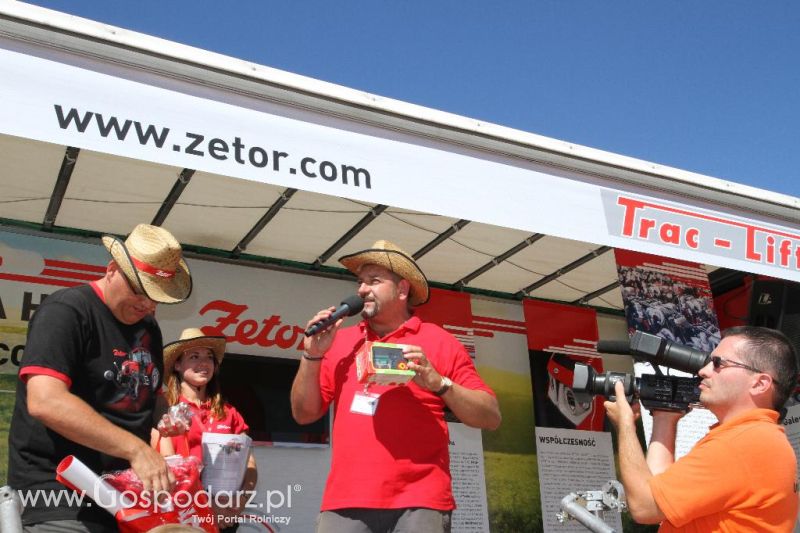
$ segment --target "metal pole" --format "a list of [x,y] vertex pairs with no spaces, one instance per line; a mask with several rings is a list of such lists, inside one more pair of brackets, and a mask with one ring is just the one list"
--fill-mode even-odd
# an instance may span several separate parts
[[601,518],[593,514],[580,504],[576,502],[578,497],[574,492],[561,499],[561,507],[564,512],[571,516],[594,533],[616,533],[616,530],[607,525]]
[[0,488],[0,531],[3,533],[22,533],[23,530],[21,518],[22,506],[17,492],[9,486],[4,486]]

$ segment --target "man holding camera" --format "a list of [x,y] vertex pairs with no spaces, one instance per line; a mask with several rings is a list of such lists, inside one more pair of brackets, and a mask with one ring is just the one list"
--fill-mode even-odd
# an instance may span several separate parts
[[779,421],[779,412],[795,387],[798,370],[795,351],[788,339],[780,332],[766,328],[743,326],[728,329],[707,363],[697,374],[702,378],[700,400],[719,420],[687,455],[675,462],[674,455],[676,431],[681,413],[654,411],[651,442],[646,459],[636,434],[635,421],[638,416],[638,403],[633,408],[626,400],[622,383],[615,383],[616,402],[605,401],[606,412],[618,431],[619,465],[631,515],[639,523],[661,523],[660,531],[793,531],[798,509],[795,454]]
[[[316,530],[320,533],[363,533],[375,531],[412,531],[439,533],[450,532],[450,514],[454,506],[449,468],[448,431],[443,412],[447,406],[465,425],[494,430],[502,420],[494,392],[481,379],[464,347],[451,335],[436,325],[424,322],[413,314],[412,307],[424,304],[430,297],[426,278],[413,259],[392,243],[378,240],[371,248],[341,258],[340,262],[358,277],[358,296],[364,300],[363,321],[356,326],[340,329],[342,318],[305,340],[305,351],[291,391],[292,414],[299,424],[313,423],[326,412],[332,401],[334,406],[332,462]],[[368,388],[357,380],[355,356],[366,343],[374,341],[403,345],[403,356],[416,376],[405,386],[372,385]],[[335,308],[320,310],[309,322],[309,326],[330,317]]]

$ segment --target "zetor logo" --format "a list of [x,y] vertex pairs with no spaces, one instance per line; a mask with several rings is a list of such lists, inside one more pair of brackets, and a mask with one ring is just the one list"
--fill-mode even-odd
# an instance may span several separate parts
[[282,349],[289,349],[294,346],[298,350],[302,349],[304,334],[304,328],[290,324],[283,324],[280,315],[273,315],[260,321],[243,317],[249,306],[242,304],[236,304],[223,300],[214,300],[205,305],[199,312],[200,315],[216,316],[215,324],[202,327],[203,332],[210,336],[225,336],[228,342],[234,342],[245,346],[256,345],[263,347],[271,347],[276,346]]

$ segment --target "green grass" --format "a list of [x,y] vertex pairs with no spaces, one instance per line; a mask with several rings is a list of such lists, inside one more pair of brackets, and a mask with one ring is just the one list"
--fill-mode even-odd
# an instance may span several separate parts
[[490,529],[494,533],[542,532],[542,522],[538,478],[538,468],[536,456],[531,454],[514,454],[486,451],[484,455]]
[[489,451],[513,454],[535,454],[535,444],[533,402],[531,383],[529,376],[501,370],[491,367],[480,367],[479,372],[484,381],[494,390],[497,396],[503,418],[501,426],[495,431],[483,431],[483,440],[484,450]]
[[[8,439],[10,423],[14,405],[15,393],[0,392],[0,486],[6,485],[7,481],[8,447]],[[10,374],[0,374],[0,391],[14,391],[16,387],[17,376]]]
[[493,533],[509,533],[542,531],[541,508],[539,498],[538,469],[535,452],[535,443],[532,388],[529,376],[501,370],[487,365],[478,369],[483,379],[496,393],[503,418],[502,424],[497,431],[483,431],[484,459],[490,528]]

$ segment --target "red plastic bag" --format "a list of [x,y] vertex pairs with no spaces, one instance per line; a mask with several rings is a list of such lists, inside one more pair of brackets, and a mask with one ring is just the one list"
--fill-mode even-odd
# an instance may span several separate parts
[[166,460],[176,481],[175,488],[166,500],[160,503],[152,501],[149,495],[142,495],[143,486],[137,475],[130,469],[105,475],[104,479],[113,487],[122,493],[132,496],[134,505],[120,511],[116,515],[122,533],[132,533],[145,532],[161,524],[180,523],[194,526],[211,533],[218,533],[209,497],[203,489],[200,479],[201,466],[198,459],[193,457],[170,456]]
[[155,503],[152,494],[142,494],[143,486],[137,475],[130,469],[105,475],[101,478],[74,456],[66,456],[57,467],[57,479],[71,489],[82,491],[94,499],[98,505],[116,516],[121,533],[145,533],[154,527],[164,524],[185,524],[197,527],[209,533],[218,533],[208,495],[203,489],[200,479],[200,463],[196,458],[175,456],[166,459],[176,481],[176,487],[171,493],[156,496],[160,503]]

